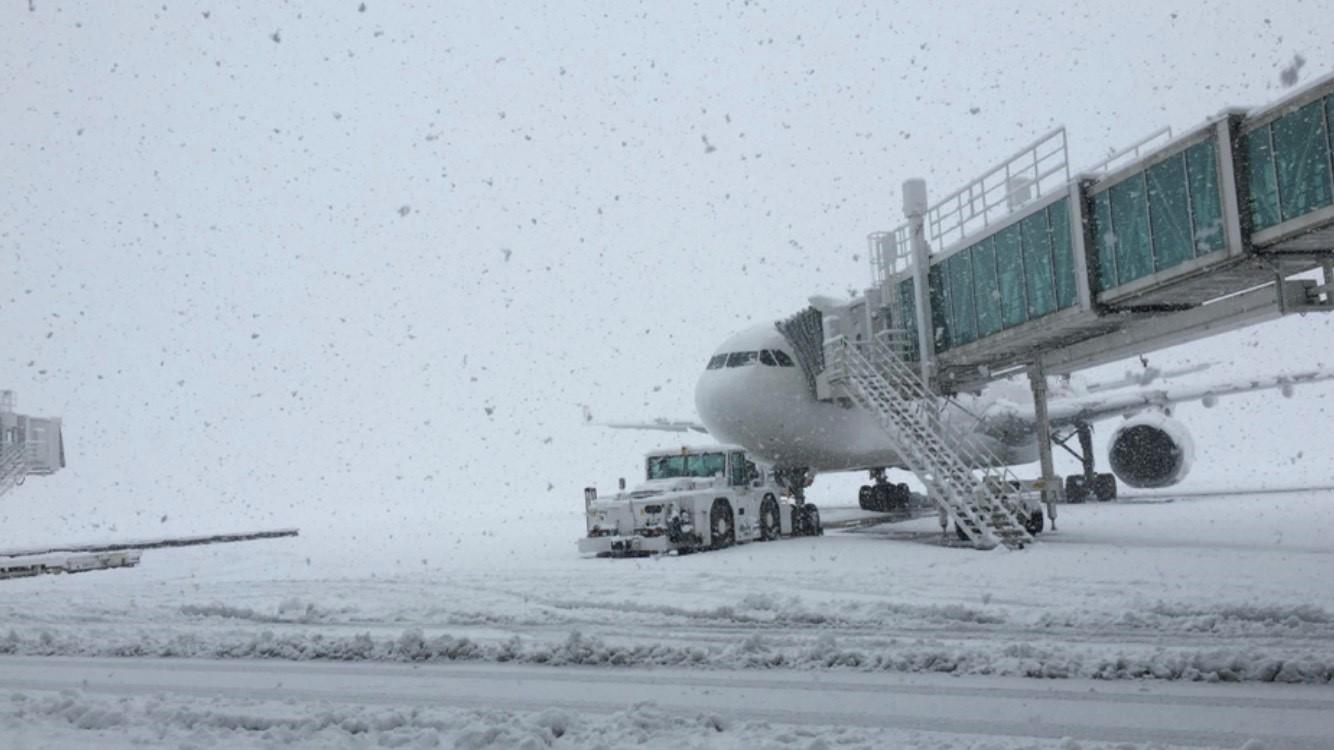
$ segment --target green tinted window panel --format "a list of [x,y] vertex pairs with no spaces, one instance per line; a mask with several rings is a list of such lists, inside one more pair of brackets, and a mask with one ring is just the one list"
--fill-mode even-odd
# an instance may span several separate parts
[[1154,264],[1149,229],[1146,191],[1142,172],[1110,188],[1112,223],[1116,245],[1117,284],[1124,284],[1146,276],[1154,270]]
[[1252,218],[1252,225],[1255,230],[1260,230],[1280,223],[1277,181],[1270,138],[1270,127],[1267,125],[1249,132],[1244,138],[1249,172],[1248,197]]
[[1331,168],[1334,169],[1334,93],[1325,98],[1327,148],[1331,156]]
[[1331,177],[1329,155],[1329,141],[1326,136],[1325,113],[1320,102],[1314,102],[1271,123],[1281,220],[1286,221],[1331,204]]
[[1075,275],[1073,253],[1073,242],[1070,231],[1068,199],[1062,199],[1047,208],[1048,223],[1051,229],[1053,268],[1055,279],[1056,302],[1059,309],[1073,305],[1077,299],[1077,289]]
[[1000,294],[1002,326],[1007,328],[1023,323],[1027,318],[1027,305],[1025,288],[1021,233],[1019,225],[1014,224],[994,235],[995,255],[998,284]]
[[1116,242],[1111,220],[1110,197],[1109,192],[1103,192],[1094,196],[1093,228],[1094,250],[1097,256],[1097,292],[1116,286]]
[[1222,249],[1225,245],[1225,236],[1218,182],[1215,143],[1215,139],[1210,139],[1189,148],[1184,152],[1192,220],[1192,236],[1195,256]]
[[974,284],[970,250],[966,249],[951,257],[947,262],[946,270],[950,278],[950,294],[953,313],[953,344],[957,346],[973,341],[976,337],[976,323],[974,297]]
[[1161,271],[1193,259],[1192,228],[1184,156],[1180,154],[1147,168],[1145,175],[1147,190],[1155,269]]
[[915,361],[920,358],[918,352],[919,345],[914,290],[914,282],[912,278],[907,278],[899,283],[900,319],[901,325],[908,335],[908,358]]
[[1046,314],[1056,309],[1056,299],[1051,251],[1051,245],[1045,210],[1028,216],[1020,222],[1023,244],[1025,286],[1029,318],[1035,318]]
[[994,243],[990,237],[972,246],[971,251],[974,280],[974,295],[978,338],[998,332],[1002,328],[1001,301],[996,268]]
[[928,276],[928,286],[934,336],[934,347],[937,352],[949,350],[953,343],[951,335],[953,317],[944,270],[941,264],[930,265]]

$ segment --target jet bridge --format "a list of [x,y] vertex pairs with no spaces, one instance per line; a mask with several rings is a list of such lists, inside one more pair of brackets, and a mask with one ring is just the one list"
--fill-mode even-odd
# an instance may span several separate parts
[[[1252,111],[1228,110],[1183,135],[1161,130],[1072,177],[1064,128],[1053,130],[947,197],[929,205],[923,180],[904,184],[905,225],[868,236],[874,285],[850,303],[813,299],[811,308],[776,324],[791,345],[816,397],[871,410],[893,434],[909,436],[909,465],[974,543],[990,544],[1013,524],[987,515],[1006,506],[1005,481],[971,487],[968,468],[989,467],[912,413],[916,400],[929,407],[942,395],[978,389],[992,381],[1026,371],[1033,389],[1043,495],[1054,523],[1056,490],[1046,406],[1046,375],[1063,374],[1293,314],[1334,310],[1334,75],[1274,104]],[[1086,447],[1084,483],[1096,481]]]
[[[1049,373],[1066,373],[1291,314],[1334,310],[1334,79],[1333,75],[1270,106],[1251,111],[1231,110],[1182,135],[1161,131],[1082,173],[1070,175],[1065,129],[1050,132],[961,189],[927,207],[922,184],[905,184],[906,223],[894,231],[873,233],[869,238],[875,287],[868,291],[866,316],[846,316],[841,335],[870,337],[883,330],[907,330],[910,344],[903,355],[942,393],[970,390],[1037,364]],[[1323,267],[1323,280],[1292,277]]]

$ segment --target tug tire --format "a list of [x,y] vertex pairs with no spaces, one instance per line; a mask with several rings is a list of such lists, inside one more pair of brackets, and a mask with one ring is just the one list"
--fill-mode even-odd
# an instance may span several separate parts
[[[735,525],[733,512],[729,504],[726,500],[719,498],[714,501],[710,511],[710,540],[712,549],[720,549],[731,546],[735,543]],[[724,527],[724,531],[720,535],[719,531],[720,527]]]
[[760,507],[760,541],[770,541],[778,539],[781,534],[780,510],[776,501],[772,496],[766,496],[763,500]]

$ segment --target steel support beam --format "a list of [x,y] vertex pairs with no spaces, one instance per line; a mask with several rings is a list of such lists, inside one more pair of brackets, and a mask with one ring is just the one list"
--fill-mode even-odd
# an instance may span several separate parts
[[1129,323],[1121,330],[1043,354],[1043,363],[1050,374],[1064,374],[1273,320],[1287,314],[1330,310],[1327,306],[1311,303],[1311,290],[1317,285],[1314,280],[1286,280],[1278,285],[1267,285],[1185,311],[1161,314]]
[[1028,372],[1034,400],[1036,427],[1042,478],[1041,493],[1053,530],[1055,530],[1056,514],[1055,504],[1059,494],[1056,490],[1058,486],[1055,476],[1052,452],[1052,435],[1047,406],[1048,387],[1045,370],[1040,360],[1029,367]]

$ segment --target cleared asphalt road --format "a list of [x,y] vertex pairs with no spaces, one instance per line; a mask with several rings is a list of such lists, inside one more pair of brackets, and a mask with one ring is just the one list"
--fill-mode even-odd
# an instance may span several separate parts
[[702,671],[698,670],[523,666],[477,663],[425,664],[59,657],[0,657],[0,691],[80,689],[100,694],[168,694],[406,706],[421,705],[537,710],[554,707],[589,713],[610,713],[646,700],[666,709],[788,724],[885,727],[990,736],[1082,739],[1234,747],[1256,738],[1268,748],[1334,748],[1334,687],[1259,684],[1213,685],[1186,683],[1068,680],[783,671]]

